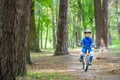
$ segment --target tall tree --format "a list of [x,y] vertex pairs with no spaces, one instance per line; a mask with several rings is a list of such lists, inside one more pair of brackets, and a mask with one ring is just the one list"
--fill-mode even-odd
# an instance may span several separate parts
[[102,9],[102,22],[101,20],[102,24],[101,26],[102,28],[102,37],[101,38],[103,42],[102,44],[104,44],[101,46],[107,47],[108,45],[107,46],[108,42],[108,0],[103,0]]
[[[41,52],[39,44],[40,44],[40,40],[39,42],[40,38],[39,39],[40,31],[41,23],[40,18],[41,20],[40,14],[38,20],[39,21],[38,24],[37,28],[35,29],[37,29],[36,36],[37,36],[36,41],[36,52]],[[38,11],[38,13],[41,14],[41,11]]]
[[37,38],[36,33],[35,20],[35,18],[34,13],[35,15],[34,11],[35,1],[32,1],[31,5],[31,9],[30,20],[30,26],[29,30],[30,29],[29,33],[29,37],[28,41],[29,39],[29,44],[30,50],[35,51],[36,47],[36,36]]
[[68,36],[67,23],[67,16],[68,4],[68,0],[60,0],[59,13],[59,19],[57,31],[57,42],[56,49],[54,55],[65,55],[69,54],[68,49]]
[[16,29],[18,25],[17,22],[18,20],[16,19],[18,15],[17,16],[17,11],[16,11],[17,9],[15,5],[17,4],[15,3],[19,0],[10,0],[12,1],[8,0],[0,0],[0,11],[1,9],[0,14],[0,80],[15,80],[16,77],[15,70],[16,65],[15,67],[16,53]]
[[[55,27],[55,23],[54,14],[54,10],[52,8],[51,12],[52,22],[52,31],[53,43],[53,48],[57,47],[56,46],[56,38]],[[54,5],[54,4],[53,3],[53,5]]]
[[35,7],[34,9],[35,5],[35,1],[32,1],[31,5],[32,3],[31,7],[31,11],[30,20],[30,25],[29,38],[29,47],[31,51],[40,52],[40,50],[38,42],[39,36],[37,36],[37,32],[38,32],[35,25]]
[[95,22],[96,36],[96,46],[99,48],[101,44],[101,36],[102,34],[101,29],[102,31],[101,24],[101,0],[94,0],[94,12],[95,18]]
[[40,33],[40,45],[42,49],[43,47],[43,28],[42,30],[43,26],[41,24]]
[[[77,0],[78,8],[78,23],[82,24],[81,23],[81,13],[82,15],[81,10],[81,0]],[[78,40],[81,40],[82,36],[81,27],[79,27],[78,36]]]
[[[118,3],[119,5],[119,0],[115,0],[116,13],[116,23],[118,31],[118,34],[120,34],[120,25],[119,16],[118,18],[119,14],[119,10]],[[119,41],[120,39],[120,35],[118,35],[119,37]]]
[[[57,36],[58,23],[59,13],[59,6],[60,0],[55,0],[56,6],[55,4],[56,8],[55,12],[56,14],[55,13],[56,17],[55,19],[57,20],[55,20],[56,22],[56,38]],[[57,44],[57,39],[56,42]],[[55,46],[56,48],[56,43]]]
[[30,8],[31,0],[19,0],[22,1],[18,3],[21,4],[21,12],[19,20],[18,33],[17,37],[18,35],[17,40],[18,45],[17,58],[17,75],[20,76],[18,75],[22,76],[25,76],[26,72],[26,64],[25,66],[26,62],[26,56],[27,48],[28,38],[29,24],[30,12]]
[[[25,54],[27,43],[27,36],[29,28],[29,13],[30,1],[32,0],[14,0],[8,1],[10,0],[3,0],[5,1],[0,0],[0,31],[0,80],[15,80],[16,78],[16,74],[20,73],[19,72],[23,74],[26,72],[22,70],[25,70]],[[17,65],[16,63],[17,61]]]
[[27,44],[29,45],[27,45],[26,56],[26,64],[32,64],[30,53],[30,50],[29,46],[30,48],[29,44],[29,40]]
[[45,50],[47,48],[47,44],[48,38],[48,30],[49,32],[48,23],[47,25],[47,29],[46,34],[45,45]]

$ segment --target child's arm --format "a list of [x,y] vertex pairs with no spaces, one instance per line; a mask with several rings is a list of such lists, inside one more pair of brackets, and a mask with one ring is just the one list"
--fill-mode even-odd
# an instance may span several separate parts
[[78,46],[83,46],[84,44],[83,38],[81,41],[80,40]]
[[80,43],[82,47],[83,45],[84,47],[84,38],[83,38]]
[[91,46],[95,48],[96,48],[96,47],[92,39],[91,40]]

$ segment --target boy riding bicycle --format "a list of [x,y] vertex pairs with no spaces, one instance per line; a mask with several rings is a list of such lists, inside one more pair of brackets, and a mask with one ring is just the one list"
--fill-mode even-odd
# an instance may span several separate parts
[[91,30],[87,29],[89,30],[85,30],[84,32],[85,36],[80,43],[81,47],[82,45],[82,50],[80,56],[80,62],[84,61],[83,60],[83,56],[86,52],[87,50],[90,55],[90,63],[88,64],[92,65],[93,55],[92,47],[95,47],[93,43],[93,41],[91,37],[90,38],[91,34]]

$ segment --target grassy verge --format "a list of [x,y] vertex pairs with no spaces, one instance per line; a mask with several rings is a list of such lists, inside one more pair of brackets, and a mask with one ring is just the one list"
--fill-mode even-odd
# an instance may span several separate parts
[[115,54],[120,56],[120,52],[116,53]]
[[109,46],[110,49],[119,50],[120,50],[120,44],[115,44],[117,45],[113,45]]
[[54,53],[50,51],[45,51],[43,52],[38,53],[32,52],[31,53],[31,58],[36,58],[41,57],[50,56],[54,55]]
[[54,54],[41,54],[31,53],[31,58],[37,58],[41,57],[50,56]]
[[[113,45],[109,46],[109,49],[116,50],[120,50],[120,44],[116,44],[118,45]],[[112,53],[114,54],[120,56],[120,52],[114,52],[116,53]]]
[[28,73],[27,76],[27,80],[71,80],[70,77],[70,75],[62,73]]

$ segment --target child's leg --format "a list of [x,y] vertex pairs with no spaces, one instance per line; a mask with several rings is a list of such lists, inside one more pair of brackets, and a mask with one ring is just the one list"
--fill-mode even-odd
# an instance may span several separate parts
[[83,56],[86,51],[86,48],[82,48],[82,50],[80,54],[80,62],[84,61],[83,60]]
[[91,51],[90,54],[90,64],[92,64],[93,56],[93,51]]
[[80,54],[80,62],[82,62],[83,61],[83,57],[84,53],[82,51]]

